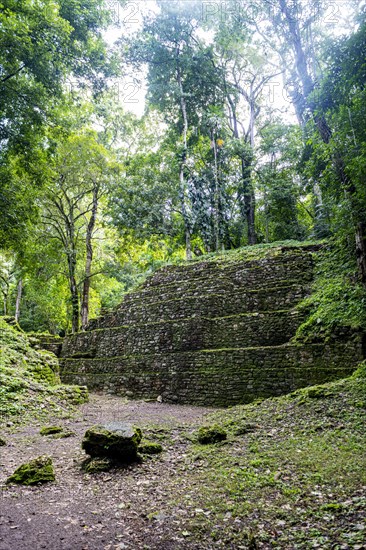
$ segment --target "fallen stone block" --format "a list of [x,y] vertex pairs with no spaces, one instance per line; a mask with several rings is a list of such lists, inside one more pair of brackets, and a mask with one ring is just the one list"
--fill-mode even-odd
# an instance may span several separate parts
[[129,424],[125,423],[111,423],[104,425],[97,425],[90,428],[86,431],[82,444],[82,448],[86,453],[92,457],[105,457],[114,459],[122,463],[130,463],[138,460],[138,446],[142,438],[142,433],[140,429]]

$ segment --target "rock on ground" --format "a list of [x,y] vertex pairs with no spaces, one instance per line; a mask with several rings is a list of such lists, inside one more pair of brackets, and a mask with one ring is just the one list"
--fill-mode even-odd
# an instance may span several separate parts
[[128,423],[108,423],[110,424],[93,426],[86,431],[84,438],[82,442],[82,447],[89,456],[94,457],[105,457],[114,459],[124,463],[131,463],[138,459],[137,449],[142,437],[141,430]]

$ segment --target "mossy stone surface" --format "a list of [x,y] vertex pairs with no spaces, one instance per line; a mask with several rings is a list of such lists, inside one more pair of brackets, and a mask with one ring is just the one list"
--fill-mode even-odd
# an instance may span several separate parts
[[64,431],[62,427],[58,426],[44,426],[46,427],[41,428],[39,434],[45,436],[54,434],[58,434]]
[[6,444],[6,440],[0,436],[0,446],[5,446]]
[[149,455],[153,455],[160,454],[163,450],[163,446],[158,443],[148,441],[144,441],[139,445],[138,450],[141,454]]
[[105,457],[115,459],[122,463],[130,463],[138,460],[137,450],[142,438],[142,433],[140,429],[128,423],[112,423],[108,424],[94,426],[86,431],[82,444],[83,450],[92,457]]
[[90,474],[109,471],[113,467],[114,463],[110,458],[102,457],[92,457],[87,459],[83,462],[81,467],[84,472]]
[[57,414],[62,410],[73,410],[74,405],[88,401],[87,387],[65,386],[60,384],[58,359],[54,354],[34,348],[27,334],[17,330],[8,324],[4,318],[0,316],[0,425],[5,424],[8,417],[15,416],[20,416],[24,419],[31,416],[36,418],[43,423],[48,420],[40,420],[48,417],[51,411]]
[[216,424],[211,426],[203,426],[198,430],[197,437],[199,443],[204,444],[213,444],[227,439],[227,434],[225,430],[219,425]]
[[65,430],[63,431],[52,435],[53,440],[54,439],[60,439],[72,437],[76,435],[75,432],[74,432],[70,430]]
[[6,483],[9,484],[32,485],[40,484],[55,481],[55,475],[51,457],[45,456],[41,456],[39,457],[19,466],[11,476],[7,479]]
[[220,407],[248,403],[257,399],[289,393],[298,388],[317,384],[350,375],[363,357],[362,338],[358,335],[316,343],[296,342],[292,341],[306,313],[295,308],[309,293],[314,271],[313,245],[303,247],[295,243],[253,250],[249,248],[236,253],[158,270],[137,290],[125,296],[121,305],[115,310],[96,320],[85,331],[65,337],[60,361],[63,382],[85,384],[91,389],[141,399],[155,399],[158,395],[166,402]]

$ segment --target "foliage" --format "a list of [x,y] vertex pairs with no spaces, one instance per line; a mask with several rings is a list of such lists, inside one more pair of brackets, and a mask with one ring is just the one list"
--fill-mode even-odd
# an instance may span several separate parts
[[[344,37],[334,39],[319,17],[327,11],[317,0],[281,0],[273,6],[254,1],[248,11],[218,9],[195,2],[158,2],[158,10],[143,14],[142,27],[133,35],[123,28],[118,52],[122,69],[117,68],[116,52],[103,41],[102,32],[111,21],[108,3],[101,0],[49,2],[7,1],[1,7],[0,100],[0,239],[0,282],[4,314],[15,314],[17,298],[21,299],[21,326],[28,330],[47,330],[55,334],[87,326],[87,319],[116,306],[125,292],[141,282],[146,274],[168,262],[181,261],[184,247],[189,258],[214,251],[237,249],[246,244],[335,236],[348,242],[350,218],[358,246],[347,246],[346,265],[354,254],[366,260],[365,130],[364,16]],[[320,317],[328,327],[334,314],[334,324],[357,325],[354,306],[360,291],[351,275],[334,277],[331,291],[324,275],[324,292],[313,299],[325,304],[320,316],[311,318],[309,328]],[[137,83],[136,69],[147,67],[147,106],[141,119],[125,111],[110,76],[133,70],[133,81]],[[285,106],[275,105],[273,88],[281,76],[300,125],[290,122]],[[332,296],[347,295],[347,314],[341,314],[341,306],[330,306]]]
[[329,245],[322,252],[316,266],[316,276],[311,295],[299,304],[299,309],[306,314],[306,320],[298,329],[296,339],[319,340],[338,334],[342,337],[342,329],[365,330],[366,326],[366,291],[356,280],[357,267],[349,249],[349,241],[344,241],[336,241]]
[[[258,186],[262,196],[258,204],[259,210],[259,221],[262,225],[261,230],[265,237],[266,242],[294,238],[300,240],[308,234],[313,221],[311,211],[304,206],[305,200],[301,201],[301,196],[304,192],[303,186],[297,170],[298,159],[302,149],[301,132],[297,126],[286,125],[278,123],[274,123],[265,127],[261,132],[262,140],[260,146],[260,150],[266,160],[257,169]],[[304,223],[300,223],[301,213]]]
[[47,125],[57,124],[57,107],[64,102],[64,91],[67,78],[74,79],[79,86],[88,83],[99,89],[106,74],[111,74],[113,64],[109,59],[110,55],[99,31],[108,24],[109,13],[103,0],[89,0],[85,2],[70,0],[60,2],[23,0],[7,0],[0,5],[0,23],[2,31],[0,39],[0,173],[2,184],[0,194],[0,236],[4,245],[21,247],[21,240],[30,223],[35,221],[38,192],[44,181],[47,170],[47,147],[45,148],[44,135]]
[[53,354],[43,351],[38,351],[32,348],[26,335],[13,328],[0,317],[0,422],[5,423],[9,417],[20,418],[27,418],[37,414],[39,418],[52,412],[56,414],[71,412],[73,403],[86,401],[86,393],[77,387],[59,386],[58,361]]

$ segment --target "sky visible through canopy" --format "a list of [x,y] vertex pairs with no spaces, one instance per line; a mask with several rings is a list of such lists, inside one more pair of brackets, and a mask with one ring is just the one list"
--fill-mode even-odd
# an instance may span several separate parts
[[[107,0],[107,4],[112,14],[113,25],[105,32],[104,37],[109,44],[113,45],[121,36],[134,35],[141,29],[144,16],[150,13],[159,13],[159,7],[155,0],[138,0],[128,1],[122,6],[118,0]],[[118,91],[118,95],[126,110],[132,112],[140,117],[144,113],[147,88],[146,83],[146,71],[139,74],[126,74],[124,78],[112,84]],[[351,13],[347,0],[327,0],[326,5],[326,10],[322,23],[325,30],[333,36],[348,34],[354,29],[351,23]],[[295,112],[291,101],[284,88],[282,77],[278,76],[273,81],[269,82],[264,91],[266,103],[281,109],[285,122],[291,123],[295,122]],[[201,13],[203,22],[208,18],[220,15],[224,17],[227,10],[247,10],[251,4],[250,0],[209,1],[201,0]],[[212,31],[199,30],[199,38],[208,43],[212,40]],[[163,0],[171,5],[180,3],[169,0]],[[364,5],[366,1],[359,4]]]

